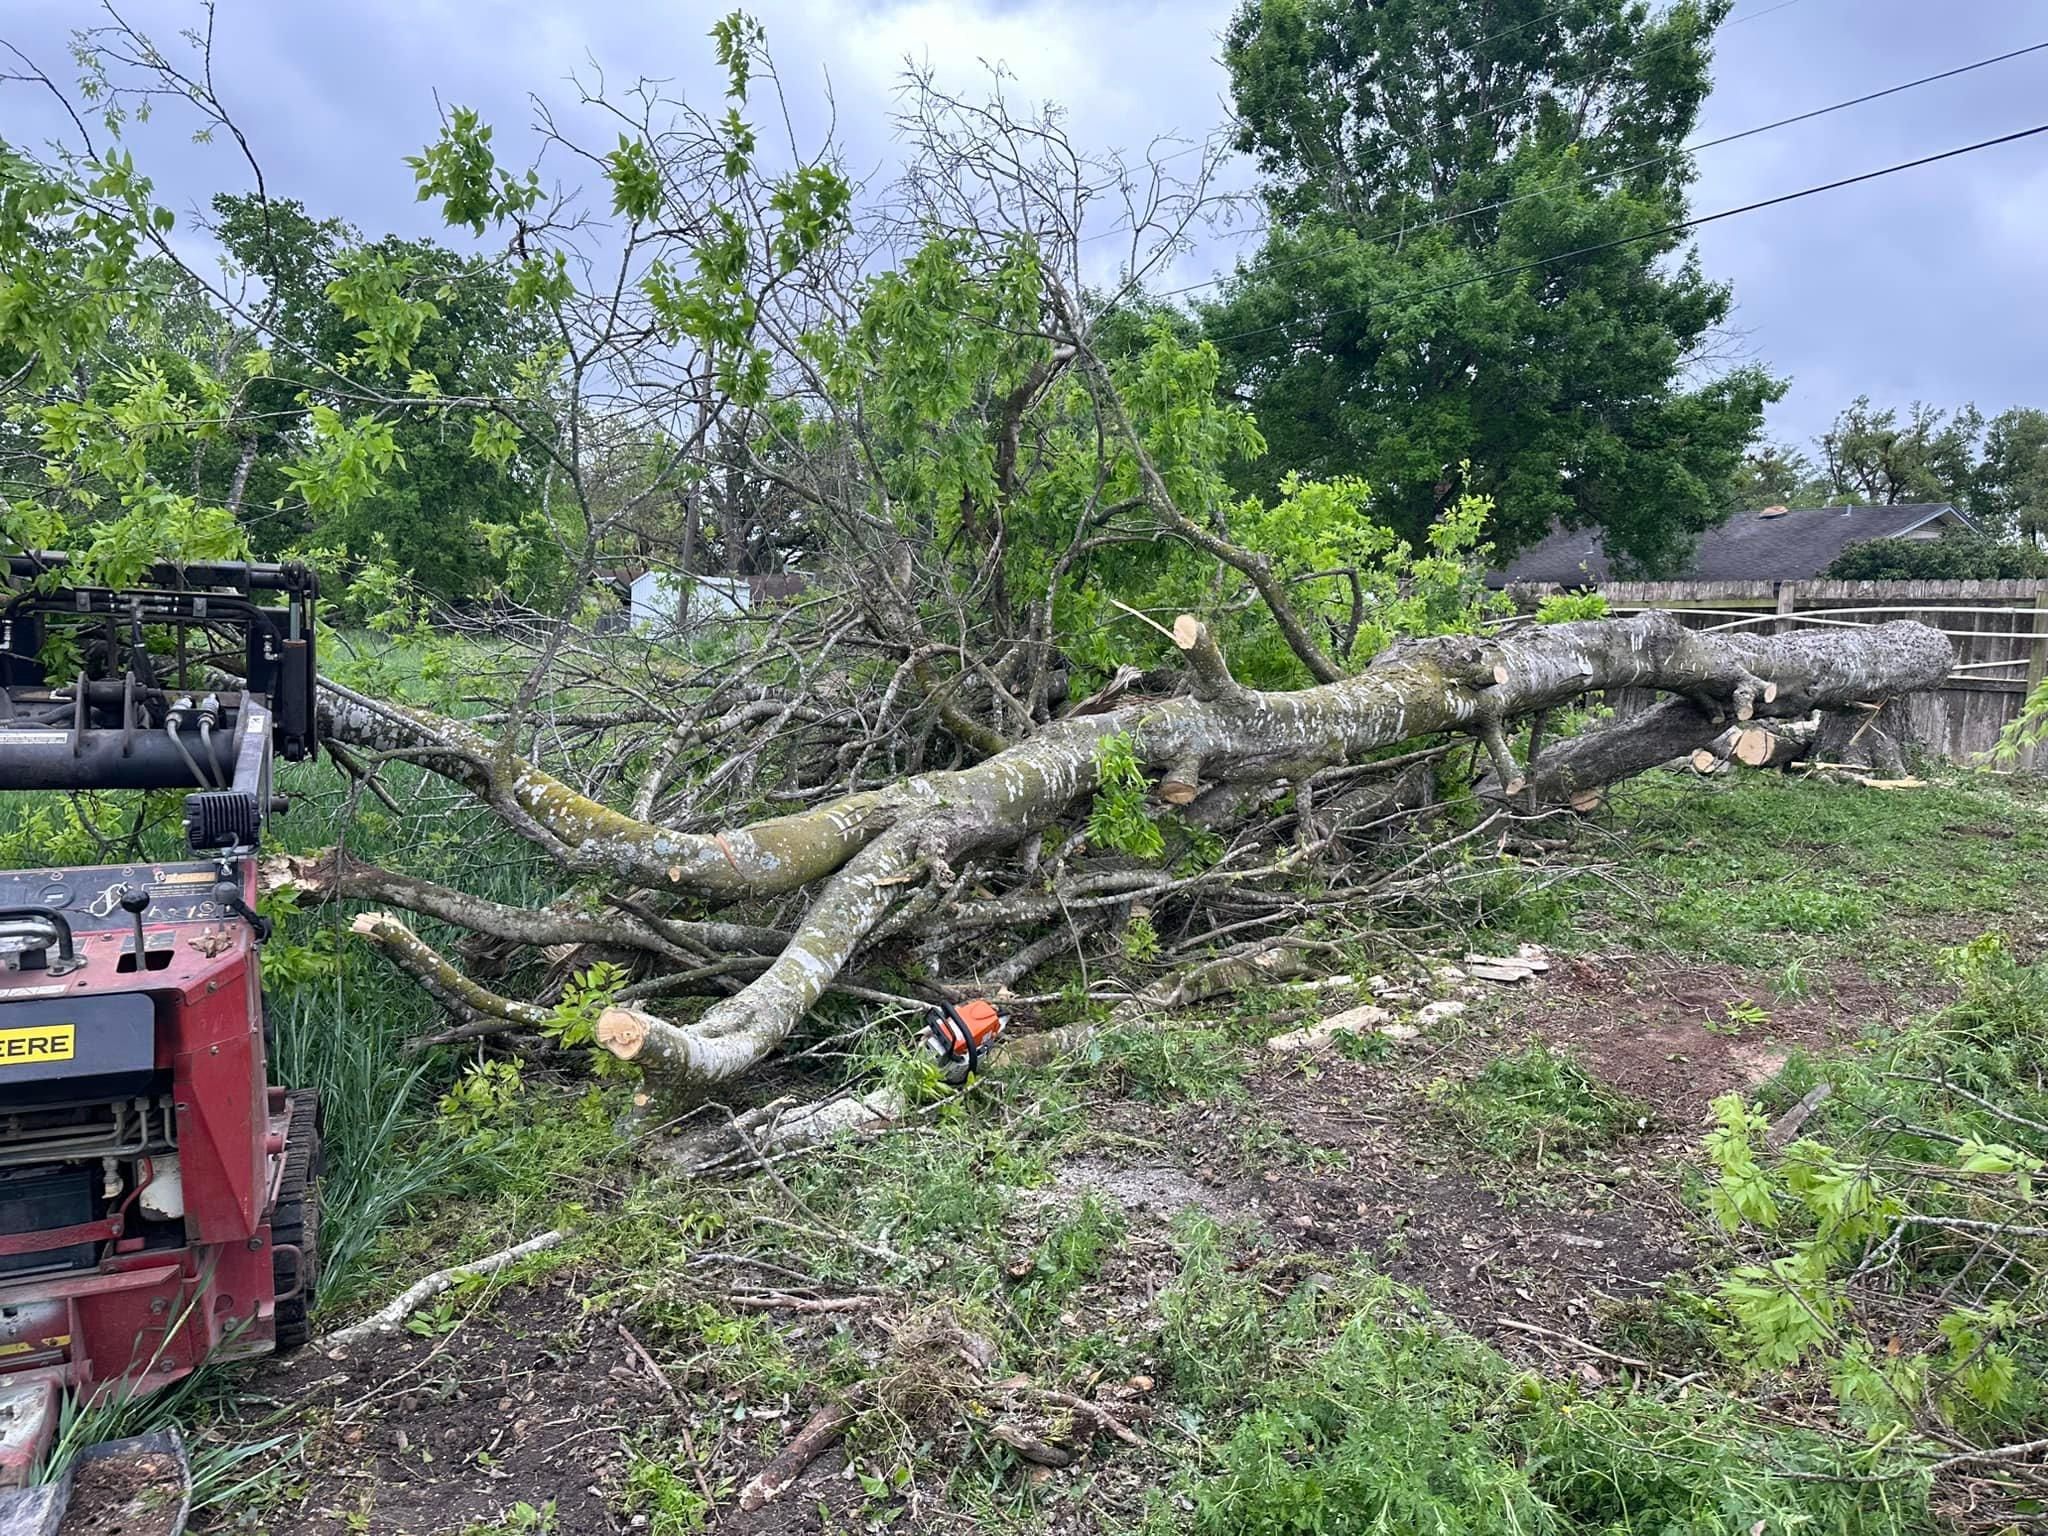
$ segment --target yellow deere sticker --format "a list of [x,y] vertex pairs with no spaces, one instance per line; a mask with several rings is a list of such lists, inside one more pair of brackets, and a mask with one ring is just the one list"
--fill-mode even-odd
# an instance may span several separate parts
[[0,1068],[72,1060],[75,1053],[75,1024],[66,1023],[32,1027],[0,1029]]

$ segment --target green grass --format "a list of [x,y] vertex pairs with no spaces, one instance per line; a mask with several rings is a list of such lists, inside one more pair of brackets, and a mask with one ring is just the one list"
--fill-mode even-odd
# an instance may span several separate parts
[[1920,961],[1971,923],[2025,906],[2030,882],[2048,858],[2048,811],[2038,787],[2021,780],[1943,769],[1927,787],[1895,792],[1767,774],[1747,774],[1733,783],[1654,772],[1619,788],[1602,822],[1624,836],[1616,880],[1580,882],[1519,897],[1506,892],[1487,920],[1499,932],[1564,947],[1648,949],[1746,964],[1780,963],[1788,941],[1894,968]]
[[[2048,1342],[2031,1323],[2048,1303],[2048,1254],[2039,1181],[2048,1153],[2048,966],[2024,964],[1998,939],[1984,938],[1943,953],[1939,969],[1955,988],[1954,1001],[1927,1017],[1872,1034],[1849,1049],[1795,1056],[1764,1093],[1738,1136],[1738,1107],[1722,1101],[1723,1130],[1709,1140],[1717,1180],[1694,1192],[1735,1234],[1719,1271],[1717,1344],[1729,1359],[1819,1365],[1831,1379],[1844,1425],[1877,1436],[1906,1421],[1987,1447],[2048,1437]],[[1765,1120],[1820,1083],[1833,1091],[1788,1147],[1761,1145]],[[1863,1278],[1868,1263],[1882,1281]]]
[[1574,1059],[1539,1042],[1489,1061],[1475,1076],[1464,1080],[1443,1079],[1432,1086],[1431,1097],[1465,1139],[1491,1157],[1508,1162],[1540,1161],[1546,1156],[1566,1156],[1611,1144],[1640,1127],[1645,1110],[1589,1075]]
[[1172,1029],[1107,1030],[1091,1042],[1082,1060],[1102,1074],[1106,1084],[1129,1096],[1154,1102],[1177,1098],[1208,1099],[1239,1092],[1245,1069],[1243,1054],[1224,1032],[1212,1028],[1189,1027]]
[[1081,1288],[1100,1274],[1107,1254],[1121,1242],[1127,1229],[1121,1211],[1107,1206],[1091,1192],[1069,1211],[1064,1212],[1038,1245],[1025,1274],[1017,1276],[1013,1265],[1012,1274],[1017,1281],[1013,1300],[1019,1314],[1028,1326],[1038,1327],[1054,1322],[1070,1300]]
[[1427,1319],[1416,1297],[1359,1267],[1285,1284],[1282,1266],[1257,1262],[1213,1223],[1184,1219],[1177,1232],[1184,1267],[1164,1302],[1163,1348],[1190,1437],[1180,1472],[1156,1498],[1147,1532],[1191,1529],[1212,1536],[1364,1536],[1368,1533],[1595,1532],[1647,1536],[1770,1529],[1879,1535],[1928,1529],[1925,1506],[1912,1483],[1866,1487],[1826,1479],[1854,1473],[1852,1448],[1816,1435],[1766,1427],[1736,1401],[1708,1392],[1677,1402],[1616,1389],[1596,1391],[1518,1371],[1489,1348]]
[[635,1450],[626,1483],[625,1506],[629,1516],[644,1518],[647,1536],[692,1536],[706,1527],[711,1509],[687,1471],[681,1470],[668,1458],[681,1458],[681,1449],[651,1441]]
[[[457,1052],[419,1053],[414,1044],[446,1018],[415,986],[347,936],[348,912],[330,907],[307,912],[273,910],[282,922],[263,960],[278,1044],[272,1075],[289,1086],[317,1088],[323,1097],[328,1157],[323,1190],[322,1315],[329,1318],[380,1297],[392,1287],[414,1244],[388,1236],[437,1210],[446,1215],[449,1195],[487,1196],[558,1172],[598,1150],[583,1121],[537,1103],[497,1135],[464,1135],[438,1121],[434,1106],[460,1068]],[[510,903],[541,902],[553,893],[552,873],[525,847],[431,777],[391,768],[384,775],[396,798],[417,808],[423,820],[401,823],[366,798],[346,823],[345,780],[324,762],[281,773],[281,788],[295,800],[292,812],[272,824],[272,844],[297,852],[328,846],[345,833],[351,853],[374,861],[389,858],[414,872]],[[529,1236],[471,1212],[460,1223],[473,1242]],[[416,925],[429,942],[444,946],[456,936],[423,919]],[[555,1144],[571,1140],[573,1158]]]

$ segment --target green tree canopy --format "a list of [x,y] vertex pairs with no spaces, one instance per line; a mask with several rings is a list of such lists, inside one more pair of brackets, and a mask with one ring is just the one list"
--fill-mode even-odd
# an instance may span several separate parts
[[1923,402],[1913,402],[1902,422],[1895,408],[1878,409],[1865,394],[1851,403],[1816,442],[1823,455],[1823,482],[1833,501],[1849,504],[1902,504],[1946,502],[1968,505],[1975,475],[1976,443],[1983,430],[1983,419],[1972,405],[1951,414]]
[[[380,549],[429,591],[449,600],[484,595],[505,577],[504,540],[492,535],[516,528],[532,514],[538,498],[537,475],[517,454],[497,468],[477,461],[468,431],[453,431],[439,415],[416,410],[386,410],[393,459],[405,472],[383,476],[364,494],[319,509],[284,498],[272,447],[301,436],[315,406],[343,410],[363,388],[385,396],[496,397],[512,393],[523,362],[541,346],[537,327],[509,302],[510,280],[501,263],[460,254],[429,240],[382,239],[365,243],[340,221],[315,219],[297,201],[222,194],[214,199],[215,233],[233,261],[263,285],[269,374],[252,385],[252,410],[243,429],[258,448],[257,481],[242,504],[255,548],[266,554],[309,542],[367,553]],[[402,359],[379,357],[350,301],[360,283],[390,284],[410,305],[417,329]]]
[[1987,528],[2024,538],[2038,546],[2048,547],[2048,410],[2017,406],[1992,419],[1986,428],[1968,509]]
[[1684,218],[1691,165],[1681,148],[1708,87],[1709,42],[1726,0],[1688,0],[1656,16],[1628,0],[1478,2],[1474,0],[1246,0],[1226,38],[1243,148],[1263,171],[1272,223],[1265,243],[1203,315],[1237,392],[1252,404],[1273,452],[1244,482],[1265,491],[1281,471],[1366,477],[1383,515],[1411,538],[1467,489],[1492,495],[1499,507],[1492,533],[1507,551],[1541,537],[1555,522],[1602,527],[1614,557],[1648,571],[1675,565],[1729,507],[1729,480],[1781,384],[1753,366],[1702,377],[1699,371],[1732,298],[1664,228]]

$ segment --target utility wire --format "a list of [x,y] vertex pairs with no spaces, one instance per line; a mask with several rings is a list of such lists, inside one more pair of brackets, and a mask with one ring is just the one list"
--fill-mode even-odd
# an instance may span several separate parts
[[[1727,219],[2048,133],[2048,122],[2040,125],[1734,207],[1672,223],[1662,227],[1475,274],[1456,280],[1388,295],[1378,302],[1397,302],[1449,292],[1486,281],[1539,269],[1559,262],[1653,240]],[[1247,339],[1287,329],[1295,321],[1289,320],[1262,327],[1204,338],[1216,343]],[[1372,308],[1369,302],[1324,311],[1319,318],[1327,319]]]
[[[1752,127],[1694,143],[1599,174],[1583,184],[1578,178],[1562,177],[1490,203],[1406,225],[1387,234],[1360,236],[1362,243],[1390,245],[1416,233],[1474,218],[1582,184],[1598,185],[1689,154],[1764,134],[2047,50],[2048,41],[2043,41]],[[1311,262],[1347,243],[1337,239],[1295,256],[1264,264],[1257,269],[1261,274]],[[1172,298],[1219,284],[1227,279],[1217,276],[1158,292],[1152,297]],[[1249,227],[1244,233],[1268,232],[1280,226],[1271,224]]]

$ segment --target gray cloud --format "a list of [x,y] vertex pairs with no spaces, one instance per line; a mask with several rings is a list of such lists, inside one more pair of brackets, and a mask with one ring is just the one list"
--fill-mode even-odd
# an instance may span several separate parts
[[[1698,237],[1706,270],[1735,284],[1743,347],[1794,381],[1771,426],[1783,436],[1809,438],[1853,394],[1984,406],[2048,402],[2038,360],[2048,352],[2048,308],[2041,305],[2048,224],[2048,136],[1708,227]],[[440,103],[479,107],[509,156],[530,147],[528,91],[569,109],[571,73],[658,76],[694,99],[712,101],[721,87],[705,34],[722,5],[489,0],[360,0],[347,8],[225,0],[219,24],[218,77],[261,152],[271,187],[371,231],[440,232],[434,212],[414,201],[403,158],[434,134]],[[1215,55],[1229,0],[759,0],[803,139],[835,123],[853,167],[885,172],[891,161],[893,90],[906,55],[966,87],[983,78],[983,60],[1007,65],[1014,100],[1061,102],[1077,142],[1139,149],[1160,134],[1204,135],[1221,120],[1226,81]],[[1802,0],[1774,11],[1767,0],[1743,0],[1721,40],[1702,136],[1722,134],[2048,36],[2048,8],[2025,0]],[[2048,120],[2048,53],[1699,155],[1696,212],[1726,207]],[[173,205],[187,208],[217,186],[247,181],[229,146],[188,144],[165,116],[131,138]],[[12,0],[0,33],[68,80],[65,36],[89,12],[76,0]],[[57,130],[51,106],[18,85],[0,97],[0,134],[34,140]],[[1214,239],[1173,269],[1180,283],[1212,275],[1244,242]],[[133,18],[165,39],[192,20],[190,6],[160,0],[134,7]]]

